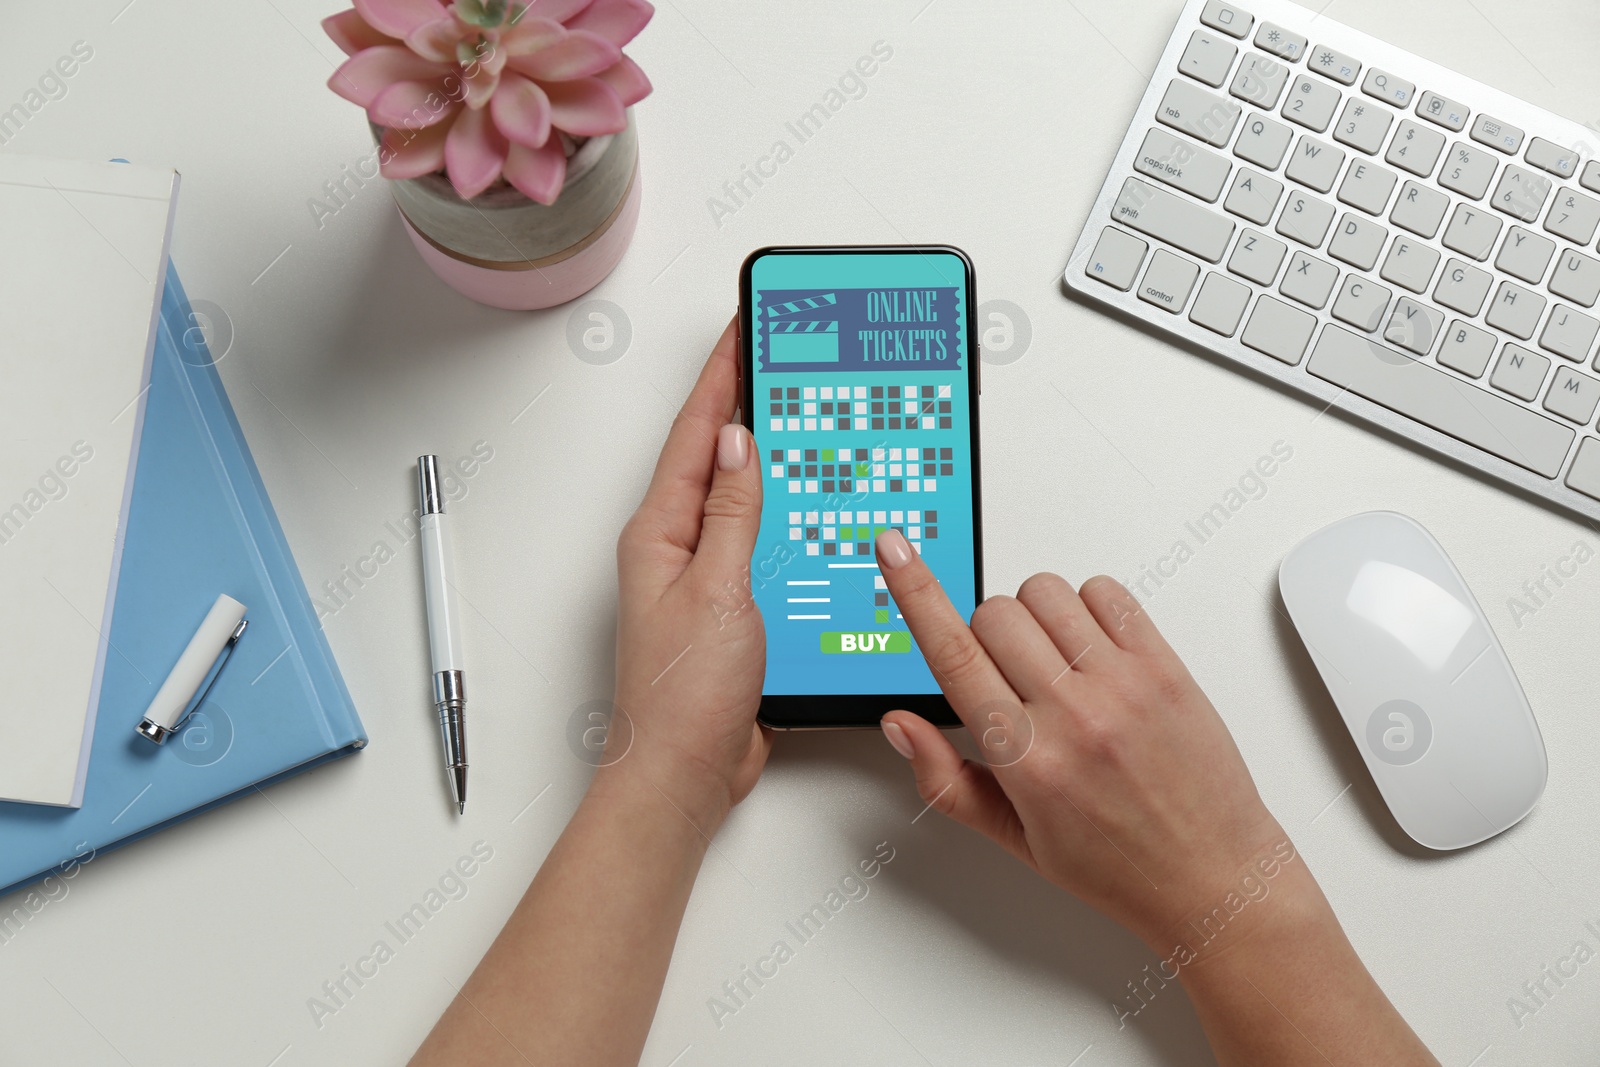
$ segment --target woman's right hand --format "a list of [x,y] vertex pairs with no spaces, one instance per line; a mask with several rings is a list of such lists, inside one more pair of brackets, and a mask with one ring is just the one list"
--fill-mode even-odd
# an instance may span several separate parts
[[1318,1067],[1335,1062],[1437,1067],[1435,1060],[1366,971],[1311,873],[1264,804],[1222,719],[1129,591],[1108,577],[1091,578],[1077,591],[1055,574],[1034,575],[1011,597],[990,597],[965,624],[926,565],[895,529],[879,535],[876,555],[887,586],[948,699],[983,749],[986,765],[964,760],[939,728],[906,711],[892,711],[882,720],[886,737],[912,763],[922,799],[945,814],[991,837],[1049,879],[1128,927],[1162,958],[1114,1008],[1124,1027],[1168,981],[1181,980],[1222,1066],[1266,1063]]
[[[1223,720],[1127,589],[1108,577],[1091,578],[1079,592],[1056,574],[1038,574],[1024,582],[1015,597],[992,596],[976,608],[969,627],[954,609],[931,571],[892,528],[879,536],[878,559],[889,590],[953,708],[983,748],[986,764],[964,760],[941,730],[909,711],[893,711],[882,720],[887,738],[913,764],[920,796],[940,812],[989,836],[1043,875],[1128,927],[1165,957],[1189,924],[1236,900],[1264,896],[1280,871],[1294,864],[1294,847],[1264,805]],[[1258,924],[1238,923],[1237,933]]]

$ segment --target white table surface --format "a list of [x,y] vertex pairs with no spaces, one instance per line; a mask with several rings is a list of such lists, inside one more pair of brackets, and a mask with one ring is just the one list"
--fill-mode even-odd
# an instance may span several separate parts
[[[233,342],[220,370],[312,593],[386,541],[396,554],[324,627],[372,739],[369,750],[95,861],[0,950],[0,1063],[340,1065],[403,1062],[480,958],[578,801],[590,773],[565,740],[574,710],[611,692],[615,534],[637,501],[671,417],[736,301],[736,268],[748,250],[767,243],[950,241],[976,260],[980,300],[1012,300],[1031,321],[1032,344],[1019,360],[985,368],[983,456],[989,591],[1010,590],[1036,569],[1135,578],[1279,439],[1294,457],[1150,602],[1152,612],[1223,713],[1264,795],[1314,869],[1369,967],[1445,1065],[1590,1064],[1600,1043],[1600,961],[1587,963],[1518,1028],[1507,1001],[1581,941],[1597,952],[1600,778],[1595,649],[1600,641],[1600,562],[1591,562],[1519,627],[1506,601],[1581,539],[1600,549],[1599,533],[1065,298],[1058,274],[1180,7],[1179,1],[752,3],[667,0],[632,50],[657,87],[638,109],[645,195],[639,232],[621,267],[591,295],[616,303],[632,325],[631,347],[609,366],[580,362],[565,342],[571,308],[516,314],[479,307],[442,286],[413,254],[382,182],[367,182],[319,224],[310,202],[371,151],[361,113],[323,85],[340,55],[317,27],[330,2],[97,0],[82,4],[8,4],[0,34],[0,108],[18,100],[79,39],[94,56],[2,150],[175,165],[184,177],[172,254],[192,299],[206,301]],[[763,782],[720,832],[693,895],[643,1064],[1209,1064],[1192,1008],[1173,986],[1121,1030],[1112,1006],[1153,958],[1131,937],[956,825],[924,817],[905,766],[877,735],[781,736]],[[1528,690],[1550,753],[1549,789],[1534,814],[1502,838],[1460,854],[1424,856],[1401,840],[1298,640],[1269,597],[1283,552],[1325,522],[1376,507],[1414,514],[1442,540],[1477,593]],[[1590,0],[1334,0],[1330,15],[1579,121],[1600,120],[1600,12]],[[472,795],[464,820],[447,809],[428,694],[418,555],[386,526],[413,508],[412,458],[425,451],[458,458],[482,441],[493,450],[455,509],[472,665]],[[706,1002],[883,841],[895,861],[719,1029]],[[878,40],[894,53],[854,99],[719,226],[706,202],[756,160]],[[481,840],[493,857],[404,945],[386,930]],[[317,1019],[307,1003],[384,939],[395,954],[335,1012]]]

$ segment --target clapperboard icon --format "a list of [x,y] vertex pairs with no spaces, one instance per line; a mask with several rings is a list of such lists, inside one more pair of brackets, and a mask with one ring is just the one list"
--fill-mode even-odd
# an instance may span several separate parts
[[838,363],[840,358],[838,320],[817,318],[799,319],[793,316],[812,314],[837,306],[837,293],[823,293],[816,296],[768,305],[764,328],[768,359],[774,363]]

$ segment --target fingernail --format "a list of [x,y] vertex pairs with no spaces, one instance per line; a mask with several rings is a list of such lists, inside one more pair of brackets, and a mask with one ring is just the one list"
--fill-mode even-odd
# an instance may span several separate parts
[[901,726],[893,722],[886,721],[881,723],[881,728],[886,738],[894,749],[905,759],[910,760],[914,757],[914,749],[910,739]]
[[911,562],[913,553],[908,542],[896,528],[886,528],[876,539],[877,553],[880,565],[887,569],[897,569]]
[[720,429],[717,447],[717,464],[719,469],[731,471],[744,469],[747,465],[750,457],[750,438],[741,425],[730,423]]

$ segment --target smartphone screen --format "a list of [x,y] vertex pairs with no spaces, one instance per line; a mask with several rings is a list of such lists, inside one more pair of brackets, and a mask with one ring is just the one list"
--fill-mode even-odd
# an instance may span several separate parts
[[871,725],[886,711],[901,706],[948,724],[955,721],[880,574],[873,541],[887,527],[897,528],[934,571],[957,610],[968,620],[981,593],[975,346],[970,318],[974,274],[965,255],[949,247],[765,249],[747,259],[742,274],[741,333],[743,344],[746,419],[758,448],[764,493],[761,528],[751,566],[752,596],[765,622],[767,654],[762,721],[789,727]]

